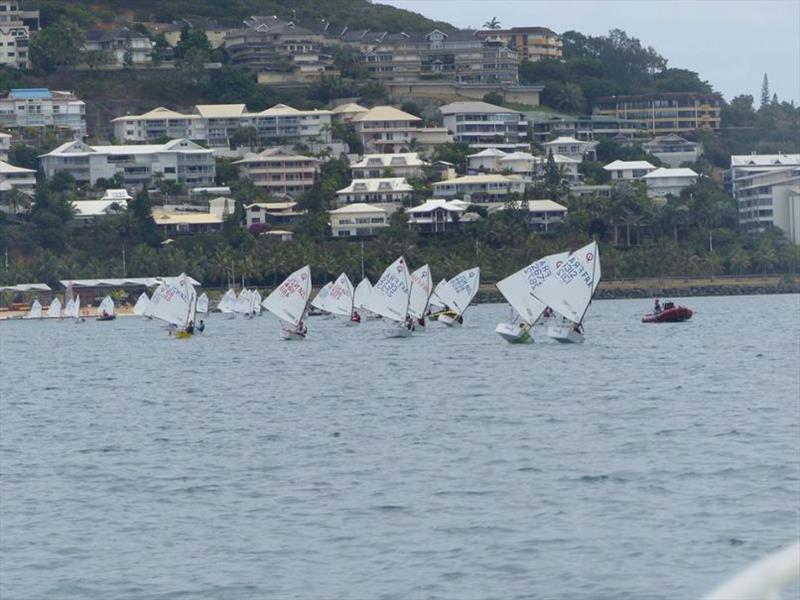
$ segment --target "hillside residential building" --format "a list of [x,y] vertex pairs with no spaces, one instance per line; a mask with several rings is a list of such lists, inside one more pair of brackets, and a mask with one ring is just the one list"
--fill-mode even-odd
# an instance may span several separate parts
[[285,226],[294,224],[305,215],[307,211],[303,210],[298,210],[298,206],[296,202],[271,202],[267,203],[254,203],[246,206],[246,224],[248,229],[254,226]]
[[31,195],[34,193],[36,185],[36,170],[24,168],[12,165],[4,161],[0,161],[0,193],[9,192],[12,188]]
[[339,205],[358,203],[400,203],[410,198],[413,192],[412,186],[402,177],[392,177],[388,178],[364,179],[355,179],[345,188],[336,191]]
[[423,157],[429,157],[433,154],[438,146],[454,142],[453,136],[446,127],[423,127],[415,129],[411,132],[412,144]]
[[651,198],[664,198],[669,195],[678,197],[685,188],[695,184],[699,175],[691,169],[687,168],[674,168],[670,169],[661,167],[650,172],[641,178],[647,184],[647,195]]
[[611,181],[634,180],[640,179],[651,172],[655,171],[657,167],[646,161],[627,161],[617,160],[602,167],[611,174]]
[[82,137],[86,137],[85,103],[77,98],[72,92],[64,91],[54,91],[44,88],[28,88],[24,89],[12,88],[8,93],[0,97],[0,125],[10,129],[15,128],[29,128],[52,127],[70,130],[76,135]]
[[475,101],[473,102],[454,102],[441,107],[444,125],[453,135],[455,141],[468,144],[474,148],[495,148],[509,150],[530,150],[527,129],[528,125],[521,114],[515,111],[483,102]]
[[[567,213],[567,208],[564,206],[551,200],[529,200],[519,202],[519,209],[527,213],[526,219],[530,228],[534,231],[547,233],[554,225],[563,223]],[[509,208],[507,204],[501,204],[490,208],[490,210],[504,211]]]
[[248,154],[245,158],[234,163],[239,166],[242,176],[250,180],[257,186],[264,188],[270,193],[277,196],[286,195],[294,196],[308,190],[313,186],[319,167],[319,160],[313,157],[300,155],[280,148],[269,148],[257,154]]
[[174,235],[217,232],[221,230],[223,225],[223,218],[213,214],[204,212],[169,212],[158,209],[154,209],[152,215],[157,227],[164,233]]
[[67,142],[48,153],[40,156],[40,168],[45,177],[50,178],[58,172],[69,172],[78,183],[94,185],[100,178],[112,178],[118,173],[122,175],[126,186],[143,187],[151,184],[158,178],[188,186],[213,185],[215,174],[215,163],[212,152],[187,139],[176,139],[160,145],[91,146],[80,141]]
[[519,177],[513,176],[481,174],[481,175],[464,176],[449,180],[436,182],[432,184],[433,193],[435,197],[448,198],[459,197],[468,202],[478,203],[487,202],[503,202],[509,200],[515,194],[523,195],[525,188],[525,182]]
[[167,42],[171,47],[175,47],[179,43],[183,30],[195,30],[204,32],[210,43],[212,48],[216,49],[224,45],[225,37],[229,31],[240,26],[240,23],[226,25],[213,20],[200,17],[187,17],[176,20],[162,31]]
[[491,172],[517,175],[527,182],[531,182],[540,171],[544,159],[535,156],[528,152],[516,152],[506,153],[494,148],[489,148],[468,157],[468,168],[470,172]]
[[22,69],[30,69],[30,54],[29,50],[30,32],[39,30],[39,10],[22,10],[18,0],[5,0],[0,2],[0,65],[11,68]]
[[334,122],[348,124],[356,117],[369,111],[369,109],[355,103],[347,103],[345,104],[339,105],[331,109],[332,118]]
[[607,184],[594,185],[584,184],[576,184],[569,187],[569,196],[576,198],[610,198],[614,186]]
[[419,154],[415,152],[409,153],[387,154],[371,154],[363,156],[358,162],[351,164],[352,179],[370,179],[388,177],[418,178],[422,176],[426,163],[420,159]]
[[145,35],[137,31],[125,27],[117,29],[109,30],[105,29],[91,30],[85,33],[84,51],[99,53],[103,64],[115,65],[120,67],[148,65],[152,63],[152,56],[153,42]]
[[222,105],[196,105],[192,114],[183,114],[161,107],[143,114],[118,117],[112,120],[115,138],[120,141],[139,142],[152,142],[164,137],[183,137],[202,142],[214,147],[230,146],[237,133],[244,129],[253,128],[260,143],[278,143],[291,140],[331,142],[331,111],[321,110],[302,111],[280,103],[261,112],[249,113],[244,104],[227,104]]
[[10,134],[4,133],[0,133],[0,161],[8,162],[9,158],[9,154],[11,145],[12,137]]
[[720,112],[722,101],[722,95],[715,93],[680,92],[638,95],[602,97],[595,100],[594,113],[639,122],[641,130],[654,135],[687,132],[695,130],[718,130],[720,126]]
[[389,225],[389,212],[383,207],[360,203],[354,203],[329,212],[331,231],[333,238],[348,237],[371,237],[377,234],[379,230]]
[[703,146],[699,143],[689,141],[676,134],[666,134],[668,135],[658,136],[649,141],[642,144],[642,149],[646,152],[656,157],[670,167],[678,167],[683,164],[689,162],[696,162],[703,153]]
[[469,171],[482,172],[501,172],[500,160],[508,154],[496,148],[487,148],[473,154],[467,156],[467,166]]
[[793,243],[800,244],[800,154],[754,155],[735,155],[731,157],[731,168],[729,175],[732,194],[737,201],[740,224],[747,229],[756,230],[772,225],[780,228]]
[[78,221],[88,221],[107,216],[120,214],[124,213],[128,206],[128,200],[122,199],[103,199],[99,200],[79,200],[72,202],[74,219]]
[[253,70],[258,73],[258,82],[263,84],[312,81],[324,75],[335,75],[339,73],[331,56],[323,53],[321,43],[324,39],[322,35],[299,26],[291,21],[286,21],[274,16],[251,16],[243,21],[244,27],[228,31],[225,36],[224,46],[233,63]]
[[420,118],[390,106],[377,106],[364,113],[360,114],[353,118],[352,122],[359,137],[366,151],[374,153],[382,153],[389,154],[402,152],[407,149],[421,120]]
[[351,32],[347,30],[339,35],[340,42],[358,47],[362,53],[362,62],[371,77],[388,82],[417,82],[425,80],[464,83],[518,83],[518,54],[497,37],[480,38],[470,31],[457,31],[445,32],[437,30],[426,33]]
[[580,140],[570,137],[559,137],[554,140],[542,143],[546,153],[552,152],[554,154],[558,154],[573,159],[581,161],[586,160],[595,160],[595,149],[598,143],[597,141]]
[[603,115],[585,115],[579,116],[559,115],[537,112],[525,113],[532,124],[532,139],[539,144],[549,141],[552,137],[570,137],[580,140],[593,140],[604,138],[622,139],[628,141],[633,139],[637,134],[640,128],[640,123]]
[[483,38],[499,38],[510,48],[518,53],[519,61],[527,60],[533,62],[543,58],[562,59],[563,44],[560,36],[548,28],[544,27],[515,27],[510,29],[486,30],[477,31],[477,36]]
[[411,208],[406,211],[409,217],[409,224],[417,229],[420,233],[429,234],[437,234],[450,232],[457,228],[464,218],[469,204],[460,200],[430,199],[421,205]]

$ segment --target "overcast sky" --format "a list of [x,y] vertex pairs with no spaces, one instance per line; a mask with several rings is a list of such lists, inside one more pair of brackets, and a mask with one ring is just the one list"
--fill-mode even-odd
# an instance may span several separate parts
[[446,21],[460,28],[479,28],[492,17],[497,17],[502,27],[523,26],[547,26],[559,33],[572,29],[588,35],[600,35],[618,27],[654,48],[667,59],[670,67],[690,69],[697,72],[728,100],[739,94],[752,94],[758,103],[764,71],[768,73],[771,93],[776,92],[781,100],[800,101],[800,0],[374,0],[417,12],[434,19]]

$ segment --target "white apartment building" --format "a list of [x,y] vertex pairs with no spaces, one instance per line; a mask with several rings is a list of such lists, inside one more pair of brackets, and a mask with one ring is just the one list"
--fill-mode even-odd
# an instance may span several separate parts
[[341,205],[357,203],[399,203],[410,198],[414,188],[402,177],[391,177],[389,178],[363,179],[354,179],[348,186],[337,191],[338,203]]
[[253,153],[249,154],[233,164],[239,165],[242,175],[252,181],[256,186],[261,187],[270,193],[279,196],[287,195],[294,196],[309,189],[313,186],[319,167],[319,160],[313,157],[296,154],[280,148],[269,148],[257,154]]
[[661,167],[650,172],[641,178],[647,184],[647,195],[651,198],[664,198],[669,195],[678,197],[684,189],[696,183],[699,174],[688,168],[676,168],[670,169]]
[[355,203],[333,210],[329,212],[331,231],[333,238],[346,237],[370,237],[376,235],[379,230],[389,225],[389,212],[382,207],[361,203]]
[[440,107],[444,125],[452,134],[456,142],[465,143],[474,148],[497,148],[503,150],[529,150],[528,124],[523,115],[513,110],[478,101],[468,101],[466,102],[454,102]]
[[347,124],[352,122],[353,119],[358,116],[368,112],[369,109],[356,103],[346,103],[331,108],[332,118],[334,122]]
[[190,115],[160,107],[141,115],[128,115],[112,119],[115,138],[120,141],[135,142],[152,142],[163,137],[180,137],[200,141],[214,147],[230,146],[236,132],[246,128],[254,128],[261,143],[279,143],[292,140],[303,141],[317,141],[326,143],[331,141],[331,111],[320,110],[301,111],[281,103],[263,111],[254,113],[248,112],[244,104],[225,104],[221,105],[197,105]]
[[612,181],[629,181],[639,179],[656,170],[656,167],[647,161],[628,161],[616,160],[604,166],[603,169],[609,172]]
[[800,245],[800,155],[748,155],[731,157],[731,169],[733,188],[733,195],[737,202],[740,223],[745,229],[758,230],[768,226],[775,226],[782,230],[791,242]]
[[0,133],[0,161],[8,162],[12,138],[11,134],[4,133]]
[[203,186],[213,184],[215,175],[215,163],[212,152],[187,139],[177,139],[161,145],[91,146],[80,141],[67,142],[48,153],[40,156],[40,167],[45,177],[49,178],[59,172],[69,172],[78,183],[94,185],[99,178],[112,178],[118,173],[122,174],[126,186],[144,187],[151,184],[158,178],[188,186]]
[[445,233],[454,230],[464,219],[469,203],[459,200],[430,199],[421,205],[411,208],[406,211],[409,217],[409,223],[417,229],[420,233],[431,234]]
[[521,177],[491,174],[466,176],[432,183],[433,194],[438,197],[445,198],[461,197],[468,202],[503,202],[511,198],[515,194],[524,194],[525,184]]
[[39,30],[39,10],[21,10],[19,0],[0,1],[0,64],[11,68],[24,69],[30,68],[29,40],[31,31]]
[[304,210],[299,210],[297,202],[260,202],[245,206],[246,225],[248,229],[254,226],[272,226],[291,225],[295,223],[308,212]]
[[53,127],[70,130],[82,138],[86,136],[85,103],[77,98],[72,92],[64,91],[54,91],[44,88],[12,88],[8,93],[0,97],[0,125],[9,128],[26,128]]
[[665,134],[667,135],[658,136],[649,141],[642,144],[642,149],[647,153],[651,154],[670,167],[678,167],[687,162],[696,162],[699,157],[703,154],[703,149],[702,144],[695,142],[691,142],[676,134]]
[[476,153],[467,156],[468,164],[468,169],[472,171],[498,172],[501,170],[500,163],[500,159],[504,158],[507,154],[501,150],[494,148],[487,148]]
[[404,152],[408,147],[421,121],[420,118],[390,106],[376,106],[368,111],[355,116],[352,120],[356,132],[366,151],[373,153],[383,153],[387,154]]
[[598,143],[597,141],[579,140],[573,137],[563,136],[550,141],[542,143],[546,153],[553,152],[553,154],[557,154],[581,161],[586,160],[594,160],[595,156],[595,149]]
[[31,194],[35,191],[36,183],[36,170],[24,168],[12,165],[4,161],[0,161],[0,193],[14,189]]
[[[525,211],[527,223],[532,230],[547,233],[554,226],[564,222],[567,212],[567,207],[548,199],[542,200],[536,200],[522,201],[519,206],[520,210]],[[502,211],[509,209],[506,204],[494,206],[494,210]]]
[[410,153],[386,154],[371,154],[363,156],[359,161],[351,164],[352,179],[367,179],[389,177],[417,178],[423,176],[423,168],[428,164],[421,160],[417,152]]
[[140,66],[152,63],[152,55],[153,43],[146,35],[126,27],[112,30],[99,29],[87,31],[85,35],[84,50],[88,52],[96,52],[101,54],[104,59],[104,63],[121,67],[126,66]]

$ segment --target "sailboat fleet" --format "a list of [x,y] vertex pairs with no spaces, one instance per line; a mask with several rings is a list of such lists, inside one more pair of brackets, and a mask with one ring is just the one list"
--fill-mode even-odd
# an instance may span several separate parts
[[[410,337],[415,331],[424,331],[433,319],[449,327],[459,327],[479,288],[481,270],[477,267],[465,270],[448,280],[443,278],[434,288],[431,270],[428,264],[411,271],[404,257],[400,256],[386,268],[374,285],[365,276],[355,287],[346,273],[341,273],[336,280],[323,286],[312,300],[312,272],[307,265],[291,274],[263,301],[258,290],[244,288],[238,293],[231,287],[219,300],[216,309],[230,318],[251,318],[260,315],[262,308],[277,317],[281,323],[280,336],[287,340],[303,340],[309,334],[305,319],[313,309],[334,319],[343,317],[349,325],[359,324],[363,319],[382,319],[384,336],[396,338]],[[558,343],[584,343],[584,320],[601,278],[599,248],[595,241],[577,250],[544,256],[495,284],[512,309],[512,319],[497,325],[495,332],[511,344],[533,343],[535,330]],[[143,291],[132,310],[135,315],[164,321],[177,337],[188,337],[195,332],[197,315],[209,313],[209,297],[204,293],[198,296],[191,279],[184,272],[178,278],[164,278],[150,297]],[[64,307],[58,298],[53,299],[46,311],[47,318],[72,318],[80,321],[80,298],[68,287]],[[97,309],[97,321],[112,320],[117,316],[113,298],[106,296]],[[43,306],[36,299],[25,319],[43,319]]]

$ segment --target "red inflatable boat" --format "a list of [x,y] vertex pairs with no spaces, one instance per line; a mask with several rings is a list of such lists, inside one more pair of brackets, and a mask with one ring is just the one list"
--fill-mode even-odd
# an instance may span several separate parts
[[642,319],[643,323],[681,322],[689,320],[693,316],[693,311],[687,307],[677,306],[670,302],[666,302],[661,312],[655,313],[647,313]]

